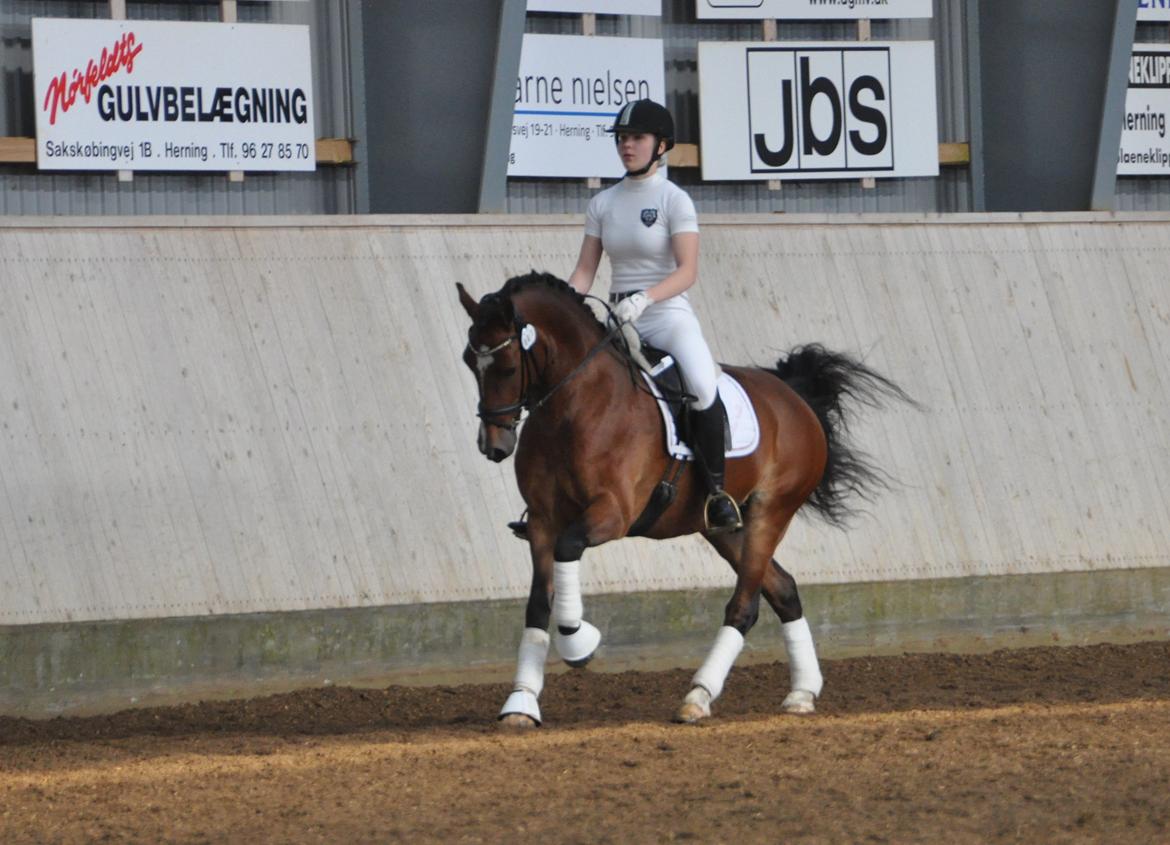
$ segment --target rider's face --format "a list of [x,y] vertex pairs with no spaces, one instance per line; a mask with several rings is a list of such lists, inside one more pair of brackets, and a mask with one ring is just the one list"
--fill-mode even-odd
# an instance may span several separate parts
[[619,156],[627,172],[633,172],[645,167],[650,160],[653,153],[656,139],[653,134],[634,132],[623,132],[618,134],[618,143],[617,148]]

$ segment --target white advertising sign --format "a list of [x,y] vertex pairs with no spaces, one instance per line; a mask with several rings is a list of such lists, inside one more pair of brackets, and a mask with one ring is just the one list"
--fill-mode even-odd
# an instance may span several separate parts
[[939,174],[933,42],[904,42],[742,43],[699,43],[701,149],[704,180],[814,179],[926,176]]
[[546,12],[591,13],[621,15],[633,15],[662,16],[662,0],[527,0],[527,11]]
[[697,17],[701,19],[843,19],[932,18],[932,0],[695,0]]
[[514,98],[514,117],[508,168],[508,176],[579,177],[619,177],[623,170],[616,154],[612,135],[605,132],[623,105],[634,100],[648,98],[664,103],[664,53],[662,40],[652,39],[525,34]]
[[1139,0],[1137,19],[1139,21],[1170,21],[1170,0]]
[[38,168],[45,170],[163,170],[242,171],[316,170],[309,36],[308,26],[34,18],[32,24]]
[[1135,44],[1130,63],[1126,105],[1123,121],[1117,175],[1170,175],[1170,140],[1167,136],[1167,117],[1170,112],[1170,44]]

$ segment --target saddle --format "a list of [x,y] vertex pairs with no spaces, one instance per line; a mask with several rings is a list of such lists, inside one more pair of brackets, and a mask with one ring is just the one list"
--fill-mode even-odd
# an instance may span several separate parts
[[[677,438],[679,444],[688,446],[689,426],[686,418],[689,399],[694,398],[685,390],[680,371],[672,357],[666,352],[645,342],[628,323],[623,329],[622,335],[631,359],[648,381],[652,382],[657,399],[665,414],[669,414],[673,427],[668,426],[668,437],[667,450],[674,458],[693,459],[693,453],[688,449],[673,448],[670,441]],[[733,446],[731,425],[725,402],[724,411],[724,450],[731,450]],[[725,376],[720,374],[721,381]]]

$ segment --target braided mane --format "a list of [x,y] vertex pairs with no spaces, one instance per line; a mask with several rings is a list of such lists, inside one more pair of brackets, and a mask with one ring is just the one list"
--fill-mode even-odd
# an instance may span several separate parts
[[605,330],[588,304],[585,297],[565,281],[547,272],[539,272],[534,270],[527,274],[510,278],[499,292],[500,297],[510,298],[524,290],[539,286],[565,298],[587,316],[590,322]]

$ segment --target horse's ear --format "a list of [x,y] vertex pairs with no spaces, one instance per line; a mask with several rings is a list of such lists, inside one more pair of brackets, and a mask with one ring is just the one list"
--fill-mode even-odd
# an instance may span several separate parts
[[479,303],[469,294],[461,283],[457,282],[456,285],[458,292],[460,302],[473,322],[477,319],[479,311]]

